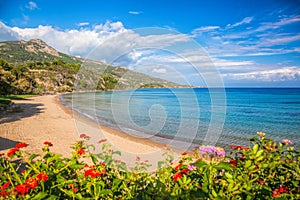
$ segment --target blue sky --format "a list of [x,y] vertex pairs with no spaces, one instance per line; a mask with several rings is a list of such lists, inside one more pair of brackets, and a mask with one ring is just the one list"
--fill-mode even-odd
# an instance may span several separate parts
[[[0,41],[20,39],[28,40],[34,38],[40,38],[58,50],[71,55],[90,58],[108,62],[109,58],[117,58],[110,64],[121,65],[155,76],[174,81],[196,85],[209,85],[207,79],[214,81],[214,76],[219,76],[226,86],[234,87],[238,86],[273,87],[287,86],[300,87],[300,0],[287,0],[241,1],[235,0],[219,1],[215,0],[205,1],[196,0],[186,1],[167,0],[155,1],[140,0],[80,1],[12,0],[8,1],[0,0]],[[134,42],[137,46],[126,49],[127,41]],[[95,52],[103,52],[105,48],[106,52],[97,57]],[[180,52],[175,48],[182,47]],[[144,27],[158,27],[153,29]],[[194,47],[198,44],[199,48]]]

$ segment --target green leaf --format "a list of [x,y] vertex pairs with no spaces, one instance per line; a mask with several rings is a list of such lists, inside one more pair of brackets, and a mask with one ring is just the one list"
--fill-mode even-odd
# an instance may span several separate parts
[[54,195],[52,195],[47,198],[45,199],[48,200],[55,200],[59,199],[58,196]]
[[162,168],[162,167],[164,163],[163,161],[158,161],[158,167],[159,169]]
[[211,190],[213,197],[217,197],[218,196],[215,190],[212,188],[212,192]]
[[233,179],[233,177],[230,173],[226,172],[225,173],[225,177],[229,179]]
[[260,157],[264,151],[265,150],[259,150],[258,152],[257,150],[256,157]]
[[113,182],[112,188],[113,192],[116,188],[118,188],[120,184],[122,181],[119,179],[114,179]]
[[39,192],[37,195],[32,198],[32,200],[38,200],[46,198],[48,195],[47,193],[43,192]]
[[77,199],[83,199],[82,195],[80,194],[82,193],[76,193],[75,196]]
[[256,154],[258,150],[259,146],[258,144],[255,144],[253,148],[253,153]]
[[114,151],[113,154],[117,154],[117,155],[121,156],[121,152],[119,151]]
[[207,163],[201,160],[196,162],[193,164],[193,165],[199,168],[201,168],[203,166],[207,165]]
[[223,169],[228,170],[228,171],[233,169],[234,167],[228,163],[226,162],[220,162],[219,164],[214,167],[217,169],[222,170]]
[[[90,154],[92,161],[94,164],[98,163],[98,159],[97,159],[96,155],[92,154]],[[98,157],[99,157],[99,156],[98,155]]]
[[245,168],[249,168],[251,165],[251,160],[247,160],[245,163]]
[[122,171],[127,171],[127,167],[125,163],[122,163],[118,165],[119,169],[124,170]]
[[73,164],[69,166],[69,168],[74,169],[80,169],[84,167],[86,165],[84,164]]
[[31,154],[29,158],[30,162],[31,161],[37,157],[41,155],[38,154]]

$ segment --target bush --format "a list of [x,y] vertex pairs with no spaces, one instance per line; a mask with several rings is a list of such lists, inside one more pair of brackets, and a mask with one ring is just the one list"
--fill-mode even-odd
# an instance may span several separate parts
[[[178,162],[174,163],[170,150],[166,148],[165,160],[159,162],[159,169],[152,173],[147,173],[148,163],[137,158],[134,169],[128,170],[125,164],[115,158],[120,152],[111,150],[110,145],[103,140],[99,141],[102,145],[103,152],[98,154],[88,153],[94,147],[85,143],[90,136],[81,135],[82,140],[72,146],[73,152],[69,159],[50,151],[52,142],[44,142],[43,155],[29,154],[24,150],[28,144],[20,143],[8,151],[6,155],[1,155],[0,174],[0,199],[271,199],[275,198],[284,199],[300,199],[299,181],[300,177],[299,162],[299,152],[293,148],[291,141],[287,140],[276,142],[272,139],[268,138],[261,132],[258,137],[251,138],[252,147],[233,146],[230,155],[225,156],[225,152],[222,148],[211,146],[203,146],[196,148],[194,152],[183,152]],[[87,165],[82,158],[91,159],[91,165]]]

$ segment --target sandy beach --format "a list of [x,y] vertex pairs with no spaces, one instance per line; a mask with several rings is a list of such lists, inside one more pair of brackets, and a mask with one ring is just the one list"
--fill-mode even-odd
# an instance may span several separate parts
[[41,153],[44,141],[49,141],[53,143],[52,149],[55,153],[59,153],[65,156],[69,156],[71,151],[70,146],[80,139],[79,135],[84,133],[92,138],[88,142],[96,146],[95,153],[101,152],[101,145],[97,142],[104,139],[112,145],[112,149],[121,151],[122,155],[119,159],[127,163],[129,167],[134,165],[137,156],[143,160],[147,160],[154,166],[150,167],[154,170],[157,166],[157,161],[162,159],[162,155],[165,151],[163,144],[148,139],[135,137],[107,127],[97,124],[97,123],[85,118],[62,105],[57,95],[46,95],[33,97],[21,100],[13,100],[18,109],[16,109],[1,115],[0,122],[0,152],[4,152],[10,148],[14,147],[17,142],[24,142],[28,144],[27,150],[32,153]]

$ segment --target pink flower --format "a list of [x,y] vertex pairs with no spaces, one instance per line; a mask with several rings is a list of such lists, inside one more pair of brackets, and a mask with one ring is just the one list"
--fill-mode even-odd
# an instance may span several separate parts
[[196,169],[197,168],[193,165],[189,165],[188,168],[190,170]]
[[282,139],[284,140],[281,140],[281,143],[286,145],[291,144],[293,144],[291,140],[286,139]]

